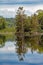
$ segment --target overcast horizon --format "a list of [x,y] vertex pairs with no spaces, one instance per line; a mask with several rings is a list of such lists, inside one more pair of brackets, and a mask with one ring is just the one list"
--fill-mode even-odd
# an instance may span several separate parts
[[29,15],[30,15],[36,12],[37,10],[42,9],[43,11],[43,0],[0,0],[0,16],[2,16],[6,18],[14,18],[17,10],[19,6],[20,7],[23,7],[25,11],[26,14]]

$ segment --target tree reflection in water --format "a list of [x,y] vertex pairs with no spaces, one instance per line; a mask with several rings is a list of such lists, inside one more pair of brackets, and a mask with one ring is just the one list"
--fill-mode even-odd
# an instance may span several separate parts
[[[37,53],[43,53],[43,36],[31,36],[33,37],[29,36],[24,36],[24,39],[23,36],[21,37],[22,36],[17,36],[17,37],[16,50],[16,52],[18,55],[20,62],[22,59],[23,61],[26,53],[27,53],[28,49],[31,49],[32,54],[35,50]],[[23,38],[24,40],[21,39]]]
[[5,39],[6,39],[4,35],[0,35],[0,48],[4,46],[5,44]]
[[[16,42],[17,40],[16,45],[16,52],[20,61],[23,60],[24,60],[25,56],[25,55],[28,51],[30,49],[32,53],[35,51],[38,53],[43,53],[43,35],[41,36],[31,36],[33,37],[29,36],[20,35],[16,35]],[[0,35],[0,48],[4,46],[6,41],[8,41],[10,39],[12,41],[14,41],[14,36],[9,35],[11,36]]]
[[[23,60],[25,56],[25,54],[27,51],[27,44],[25,42],[23,37],[21,36],[17,36],[17,38],[16,49],[17,55],[18,53],[19,60]],[[23,39],[22,40],[22,38],[23,38]]]
[[5,42],[10,41],[14,41],[15,40],[14,35],[0,35],[0,48],[5,46]]

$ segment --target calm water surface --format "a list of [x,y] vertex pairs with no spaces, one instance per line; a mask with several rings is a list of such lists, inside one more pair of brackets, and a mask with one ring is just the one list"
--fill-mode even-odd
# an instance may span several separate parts
[[24,37],[23,39],[20,37],[16,37],[13,35],[0,35],[0,65],[43,65],[43,36],[39,36],[29,37]]

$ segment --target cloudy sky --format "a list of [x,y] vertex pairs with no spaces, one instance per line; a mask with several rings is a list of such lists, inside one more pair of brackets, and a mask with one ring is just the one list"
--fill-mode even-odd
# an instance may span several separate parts
[[15,17],[16,12],[19,6],[23,7],[21,6],[23,6],[26,14],[30,15],[36,12],[36,10],[41,9],[43,9],[43,0],[0,0],[0,16],[9,17]]
[[43,4],[42,1],[43,3],[43,0],[0,0],[0,4],[40,4],[38,3]]

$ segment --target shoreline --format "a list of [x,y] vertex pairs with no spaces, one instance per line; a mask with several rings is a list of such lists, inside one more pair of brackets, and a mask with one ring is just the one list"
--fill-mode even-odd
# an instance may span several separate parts
[[15,32],[2,32],[4,33],[0,32],[0,36],[2,33],[2,35],[11,34],[15,34]]
[[[23,32],[25,33],[20,33],[20,34],[24,34],[24,36],[32,36],[43,35],[43,33],[31,33],[31,34],[28,32]],[[19,35],[19,33],[20,32],[14,33],[16,32],[0,32],[0,35],[10,35],[14,34],[17,35],[15,34]]]

